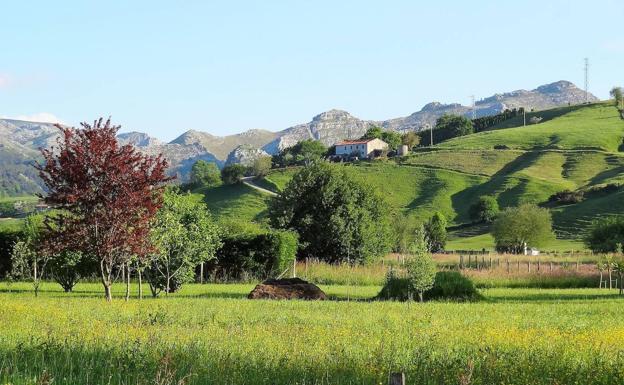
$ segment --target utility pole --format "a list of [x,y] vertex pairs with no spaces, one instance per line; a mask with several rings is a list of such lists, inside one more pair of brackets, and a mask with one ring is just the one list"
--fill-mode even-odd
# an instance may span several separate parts
[[523,107],[523,126],[526,126],[526,108]]
[[476,118],[476,113],[475,96],[473,95],[469,96],[471,97],[472,119],[473,120],[477,119]]
[[584,66],[585,92],[585,101],[586,105],[589,101],[588,94],[588,78],[589,64],[589,60],[586,56],[584,59],[585,66]]

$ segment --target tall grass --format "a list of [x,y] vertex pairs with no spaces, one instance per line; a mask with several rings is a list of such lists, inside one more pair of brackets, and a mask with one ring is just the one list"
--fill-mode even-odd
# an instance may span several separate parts
[[622,299],[598,290],[546,291],[542,290],[485,290],[487,301],[478,303],[455,303],[435,302],[423,304],[386,302],[338,301],[311,302],[301,301],[251,301],[243,298],[251,285],[191,285],[167,299],[104,302],[94,285],[79,286],[73,296],[50,290],[49,284],[38,299],[28,292],[15,292],[28,287],[17,283],[10,293],[0,290],[0,383],[21,384],[160,384],[245,384],[249,385],[290,384],[385,384],[390,371],[405,371],[409,382],[421,384],[458,384],[462,378],[470,377],[473,384],[611,384],[624,382],[624,349],[621,344],[624,334],[624,322],[619,315]]

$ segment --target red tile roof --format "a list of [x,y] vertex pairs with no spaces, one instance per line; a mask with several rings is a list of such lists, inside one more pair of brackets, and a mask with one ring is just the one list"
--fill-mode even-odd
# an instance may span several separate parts
[[348,145],[361,144],[365,144],[375,139],[363,139],[361,140],[344,140],[337,143],[335,144],[338,145]]

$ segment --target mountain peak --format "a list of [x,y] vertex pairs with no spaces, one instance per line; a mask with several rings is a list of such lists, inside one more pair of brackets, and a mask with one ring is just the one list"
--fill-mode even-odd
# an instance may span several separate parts
[[319,114],[313,117],[312,121],[323,121],[341,119],[350,119],[354,117],[351,114],[346,111],[337,109],[333,109],[326,111]]

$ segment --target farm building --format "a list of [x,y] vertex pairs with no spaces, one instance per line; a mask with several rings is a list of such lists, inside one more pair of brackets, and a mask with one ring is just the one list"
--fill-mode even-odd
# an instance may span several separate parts
[[356,156],[360,158],[372,158],[388,148],[388,144],[380,139],[375,138],[373,139],[351,140],[345,140],[337,143],[335,154],[338,156],[345,157]]

